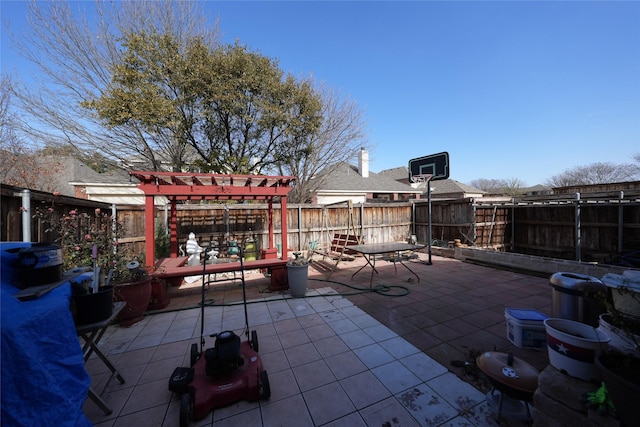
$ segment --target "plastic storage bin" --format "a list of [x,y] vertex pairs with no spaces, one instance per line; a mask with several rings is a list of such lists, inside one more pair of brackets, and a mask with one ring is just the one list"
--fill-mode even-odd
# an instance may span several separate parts
[[546,347],[546,331],[544,323],[543,323],[547,316],[535,310],[528,309],[506,308],[505,311],[507,338],[515,345],[520,348],[527,348],[542,349]]

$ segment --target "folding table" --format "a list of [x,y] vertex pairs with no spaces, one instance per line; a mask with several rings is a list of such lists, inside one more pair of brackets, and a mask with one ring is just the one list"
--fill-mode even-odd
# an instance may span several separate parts
[[125,306],[126,302],[115,302],[112,313],[110,317],[101,321],[90,324],[80,325],[76,325],[76,334],[84,340],[84,344],[82,348],[85,363],[94,352],[111,371],[111,375],[105,384],[100,394],[96,393],[91,386],[88,391],[88,396],[108,415],[112,413],[111,409],[101,397],[114,375],[122,385],[126,382],[113,364],[102,352],[97,345],[111,323]]

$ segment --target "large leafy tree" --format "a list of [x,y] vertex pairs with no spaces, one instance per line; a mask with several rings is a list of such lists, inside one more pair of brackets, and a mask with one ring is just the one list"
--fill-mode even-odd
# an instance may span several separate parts
[[204,171],[242,173],[259,173],[264,169],[272,168],[283,160],[309,150],[310,138],[317,130],[321,121],[321,102],[309,82],[297,80],[281,71],[276,62],[237,44],[211,47],[198,37],[189,38],[183,48],[180,40],[171,34],[138,32],[125,35],[123,44],[125,51],[122,61],[115,65],[112,84],[100,97],[83,105],[94,109],[110,127],[135,125],[149,135],[167,135],[183,147],[189,147],[198,155],[192,163]]

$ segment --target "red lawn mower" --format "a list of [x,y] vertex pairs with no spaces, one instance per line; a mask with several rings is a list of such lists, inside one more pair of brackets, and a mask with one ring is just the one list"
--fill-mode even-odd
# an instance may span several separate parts
[[[229,405],[241,400],[252,401],[269,398],[271,393],[267,373],[258,354],[258,341],[257,332],[249,330],[242,250],[240,250],[239,259],[241,266],[241,281],[244,308],[246,341],[241,342],[241,338],[232,331],[224,331],[210,336],[215,338],[214,347],[204,350],[204,322],[205,288],[210,282],[206,280],[205,267],[203,267],[201,307],[201,321],[200,352],[196,343],[191,344],[190,367],[179,367],[175,369],[169,381],[169,391],[181,394],[180,405],[180,427],[186,427],[191,420],[199,420],[205,417],[211,410]],[[207,260],[202,263],[206,266]]]

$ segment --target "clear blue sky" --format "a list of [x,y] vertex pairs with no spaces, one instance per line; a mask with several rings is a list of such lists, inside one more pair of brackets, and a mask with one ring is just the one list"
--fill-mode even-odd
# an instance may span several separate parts
[[[600,162],[629,163],[633,154],[640,153],[640,2],[584,1],[544,2],[510,1],[497,2],[425,1],[243,2],[209,1],[206,6],[212,20],[218,16],[225,43],[236,40],[254,50],[278,60],[282,69],[299,77],[310,76],[350,95],[364,112],[372,145],[370,169],[374,172],[406,165],[410,159],[444,151],[450,153],[451,177],[465,183],[475,179],[520,179],[527,185],[534,185],[569,168]],[[24,4],[2,2],[2,14],[13,18],[24,12]],[[7,49],[3,27],[2,69],[9,68],[14,57]]]

